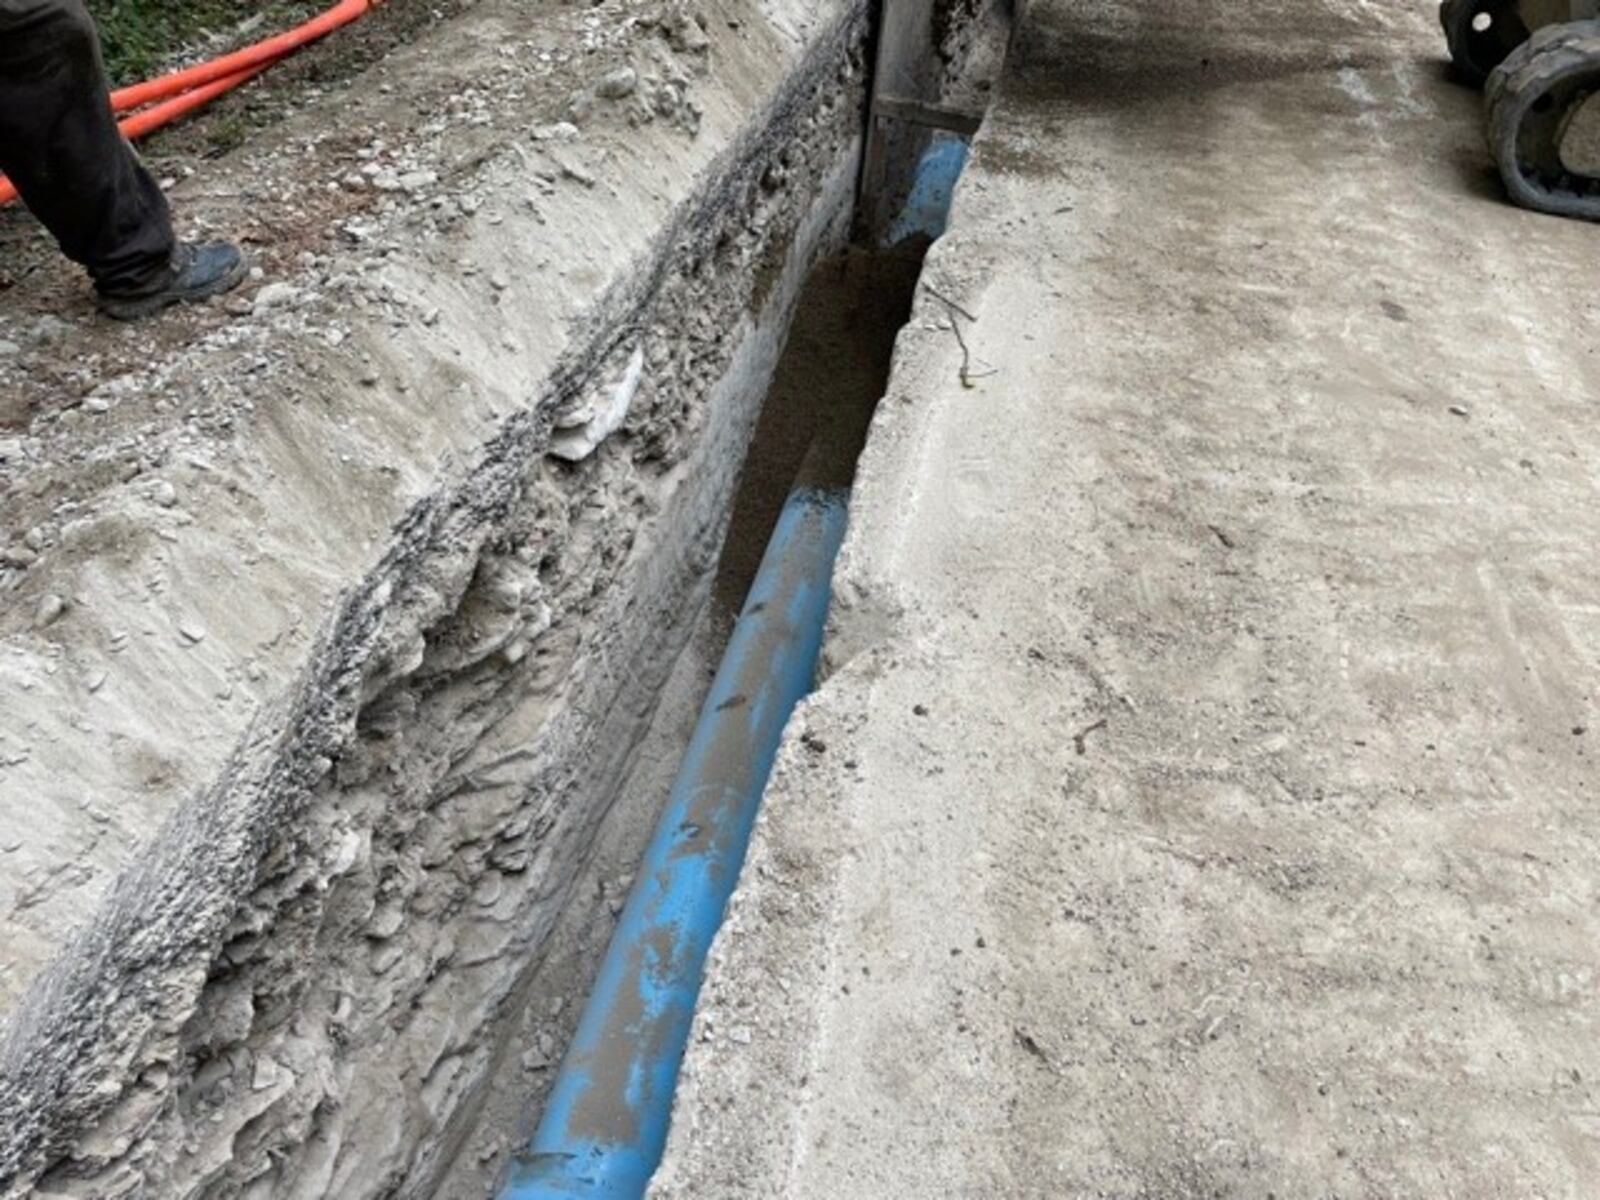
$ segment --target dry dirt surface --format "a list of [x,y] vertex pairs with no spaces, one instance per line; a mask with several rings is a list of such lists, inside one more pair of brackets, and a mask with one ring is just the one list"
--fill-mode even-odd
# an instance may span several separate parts
[[1431,7],[1336,0],[1035,0],[909,326],[860,471],[823,687],[796,720],[704,992],[657,1197],[1503,1198],[1600,1195],[1600,606],[1600,384],[1593,285],[1600,230],[1506,207],[1484,150],[1478,98],[1449,82]]

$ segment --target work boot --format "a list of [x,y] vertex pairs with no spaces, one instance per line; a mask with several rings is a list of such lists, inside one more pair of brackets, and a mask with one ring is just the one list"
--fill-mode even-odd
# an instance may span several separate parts
[[233,289],[244,277],[247,271],[239,247],[227,242],[192,243],[180,242],[166,270],[148,285],[131,291],[99,292],[97,298],[100,311],[117,320],[135,320],[153,315],[174,304],[200,301]]

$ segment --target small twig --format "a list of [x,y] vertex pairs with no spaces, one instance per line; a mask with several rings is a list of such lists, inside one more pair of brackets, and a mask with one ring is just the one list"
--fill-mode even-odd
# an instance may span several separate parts
[[962,363],[959,373],[960,380],[964,388],[969,388],[973,386],[969,376],[971,358],[970,351],[961,333],[958,322],[952,312],[951,327],[962,353]]
[[1074,736],[1074,745],[1078,756],[1084,756],[1087,752],[1087,738],[1092,733],[1106,728],[1108,721],[1104,717],[1086,727]]
[[1060,1070],[1053,1056],[1037,1037],[1020,1025],[1013,1029],[1014,1036],[1019,1046],[1026,1052],[1041,1062],[1048,1071],[1059,1074]]
[[963,387],[970,389],[974,387],[974,380],[994,375],[998,371],[990,370],[975,374],[971,370],[972,359],[971,352],[960,330],[958,317],[963,317],[975,323],[977,319],[964,308],[925,282],[923,286],[926,291],[944,304],[950,312],[951,327],[962,353],[962,364],[958,375]]
[[926,291],[955,312],[975,323],[977,318],[963,307],[936,289],[930,284],[924,282],[923,286]]

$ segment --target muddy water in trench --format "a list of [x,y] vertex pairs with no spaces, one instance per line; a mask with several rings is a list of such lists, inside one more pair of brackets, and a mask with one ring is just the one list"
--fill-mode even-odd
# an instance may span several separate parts
[[896,335],[908,319],[927,243],[919,239],[882,252],[853,247],[817,265],[807,281],[744,467],[713,593],[713,616],[725,640],[757,570],[773,525],[812,447],[807,483],[847,485],[851,480],[873,413],[887,383]]

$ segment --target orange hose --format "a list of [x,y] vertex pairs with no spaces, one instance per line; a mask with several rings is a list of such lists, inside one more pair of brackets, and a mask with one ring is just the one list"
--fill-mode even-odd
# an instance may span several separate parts
[[235,73],[221,78],[150,106],[122,120],[118,125],[124,137],[133,140],[143,136],[210,102],[218,96],[239,86],[263,72],[279,60],[271,59]]
[[[292,52],[360,18],[383,0],[340,0],[333,7],[300,26],[211,61],[111,93],[112,111],[121,114],[148,104],[151,106],[121,120],[118,126],[125,138],[135,139],[169,123],[250,80]],[[16,188],[0,174],[0,207],[18,199]]]
[[205,63],[115,91],[111,96],[113,110],[120,113],[193,89],[239,75],[252,68],[267,65],[293,51],[357,19],[374,7],[375,0],[340,0],[333,7],[298,27]]

